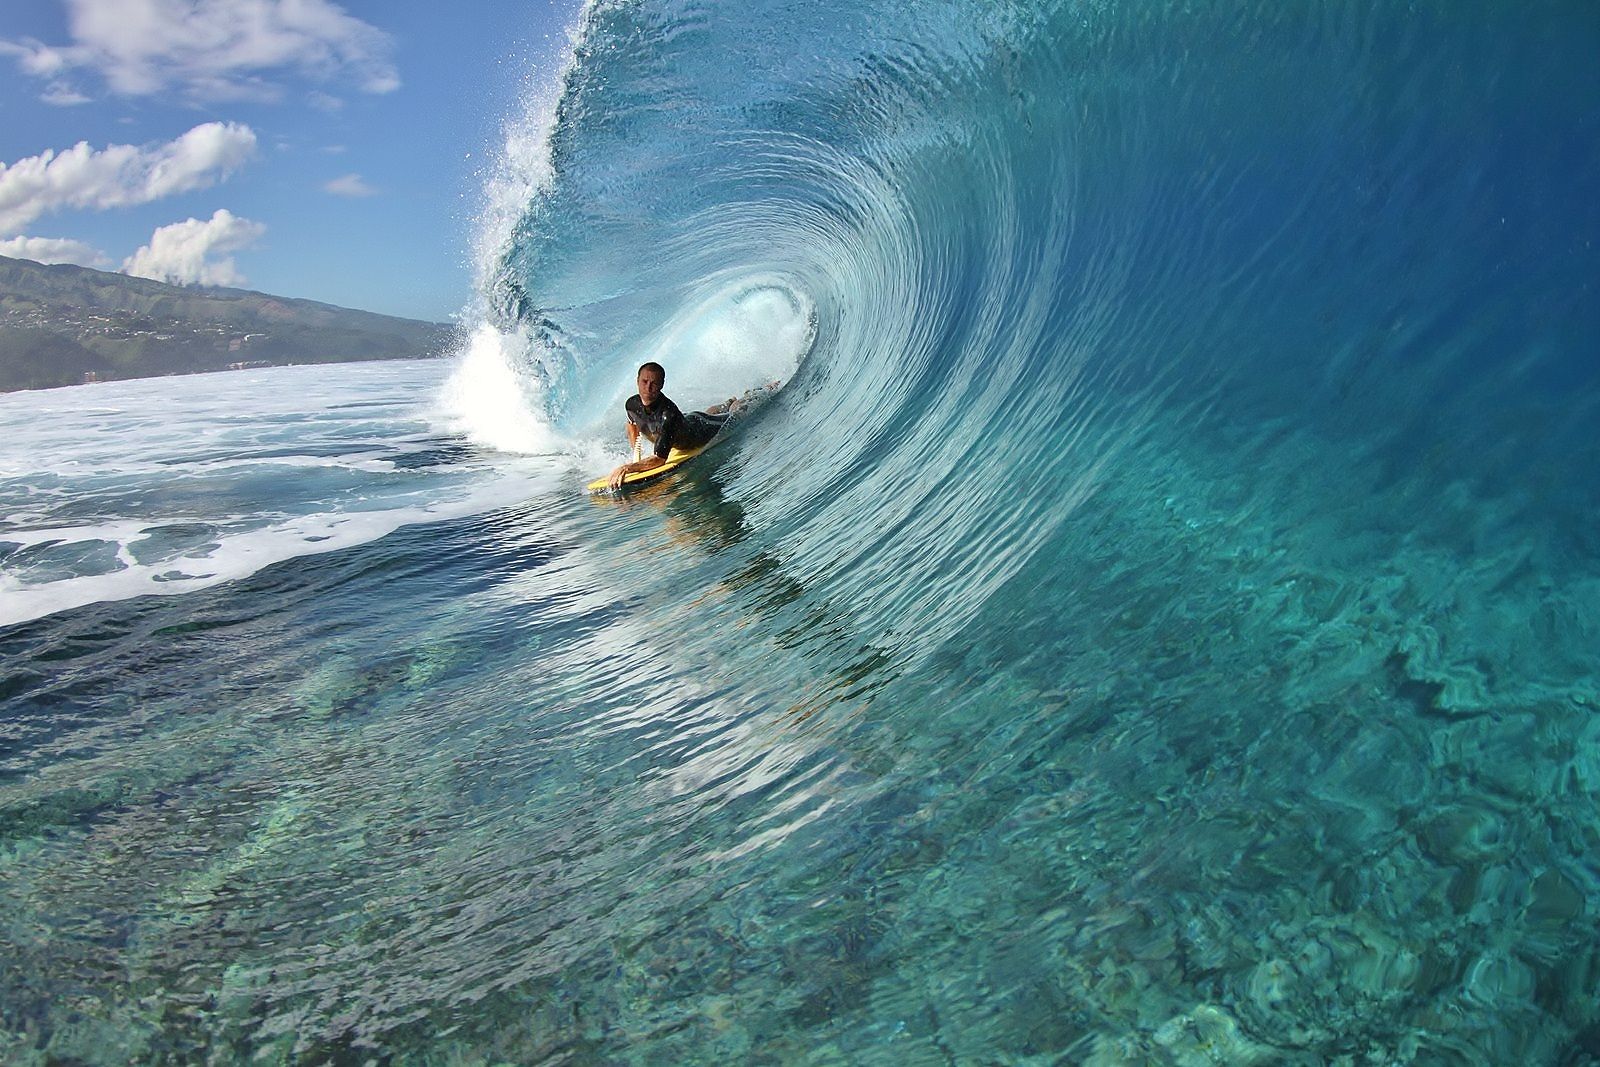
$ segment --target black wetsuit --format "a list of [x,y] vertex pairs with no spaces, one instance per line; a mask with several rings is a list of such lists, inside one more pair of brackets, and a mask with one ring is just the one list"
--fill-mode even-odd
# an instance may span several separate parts
[[659,395],[653,407],[646,409],[636,393],[625,404],[628,421],[655,443],[654,456],[665,460],[673,448],[685,450],[696,448],[709,442],[723,426],[727,415],[713,415],[701,412],[682,413],[676,404],[664,395]]

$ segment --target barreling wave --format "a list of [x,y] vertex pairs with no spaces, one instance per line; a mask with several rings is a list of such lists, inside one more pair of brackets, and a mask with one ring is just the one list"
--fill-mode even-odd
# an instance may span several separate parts
[[[1553,512],[1573,518],[1592,502],[1590,421],[1596,413],[1594,303],[1594,151],[1583,134],[1594,81],[1577,58],[1594,29],[1573,5],[1543,4],[1524,22],[1483,3],[1471,18],[1440,4],[1402,11],[1375,4],[1305,11],[1097,4],[750,5],[735,14],[687,3],[591,4],[544,148],[550,168],[492,258],[486,314],[501,335],[514,334],[540,416],[568,437],[596,431],[645,357],[668,363],[671,391],[694,403],[773,376],[790,380],[783,400],[751,434],[765,508],[796,573],[846,602],[874,605],[870,631],[944,638],[1040,553],[1059,543],[1083,501],[1106,489],[1155,492],[1151,463],[1234,466],[1245,513],[1308,462],[1345,499],[1369,493],[1342,456],[1395,469],[1423,457],[1442,483],[1516,496],[1511,467],[1560,464]],[[1558,403],[1571,412],[1537,440],[1501,431]]]

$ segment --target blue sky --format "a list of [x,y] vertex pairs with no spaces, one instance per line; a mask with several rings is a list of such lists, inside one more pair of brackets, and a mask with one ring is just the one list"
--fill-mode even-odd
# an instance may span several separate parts
[[468,303],[473,279],[471,240],[484,199],[483,184],[525,94],[557,77],[581,0],[480,0],[460,5],[408,0],[3,0],[0,20],[0,255],[77,263],[183,283],[227,284],[397,315],[445,320]]

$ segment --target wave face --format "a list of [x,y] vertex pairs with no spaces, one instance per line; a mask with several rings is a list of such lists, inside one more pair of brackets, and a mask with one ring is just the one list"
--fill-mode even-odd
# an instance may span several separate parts
[[[1580,1063],[1600,1050],[1600,301],[1600,20],[1582,3],[739,3],[642,0],[587,8],[545,140],[523,199],[495,204],[481,325],[431,429],[414,425],[403,380],[317,375],[296,413],[233,392],[199,469],[167,431],[160,461],[240,486],[264,463],[323,461],[338,474],[228,506],[273,537],[272,566],[199,575],[221,533],[174,547],[184,595],[55,599],[0,630],[0,1058],[92,1062],[1011,1063]],[[0,550],[69,570],[93,553],[111,581],[177,492],[145,467],[43,484],[20,458],[8,473],[50,523],[10,522]],[[776,377],[785,387],[700,459],[638,494],[590,500],[581,483],[619,458],[621,399],[648,358],[668,365],[667,393],[687,408]],[[85,519],[59,486],[102,495]]]
[[758,430],[763,508],[797,577],[830,600],[848,604],[869,633],[896,655],[952,637],[1031,565],[1053,575],[1079,557],[1087,503],[1153,537],[1158,514],[1188,526],[1214,521],[1337,545],[1352,527],[1451,552],[1479,552],[1488,514],[1509,543],[1531,536],[1507,517],[1535,524],[1552,560],[1581,561],[1594,504],[1596,201],[1592,71],[1580,59],[1597,30],[1580,5],[1541,4],[1527,20],[1495,7],[1356,5],[1307,11],[1139,5],[939,4],[892,7],[752,5],[736,14],[692,4],[602,4],[589,12],[550,148],[557,178],[529,205],[492,285],[501,324],[536,325],[552,342],[539,373],[557,385],[546,403],[557,423],[586,426],[614,407],[637,361],[658,354],[695,399],[722,376],[717,345],[683,332],[755,293],[815,325],[802,344],[753,328],[739,332],[750,373],[795,374],[782,408]]

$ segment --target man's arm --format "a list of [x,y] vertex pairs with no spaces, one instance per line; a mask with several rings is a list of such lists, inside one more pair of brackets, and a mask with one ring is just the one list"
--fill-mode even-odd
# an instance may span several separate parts
[[[614,490],[620,488],[626,475],[651,470],[665,463],[682,424],[682,417],[675,407],[670,407],[656,440],[654,454],[621,465],[613,471],[608,481],[608,487]],[[630,418],[628,425],[630,443],[636,442],[640,431]]]
[[[665,461],[652,454],[642,459],[638,459],[621,465],[613,471],[608,480],[608,487],[614,490],[622,486],[626,474],[648,470],[660,465]],[[626,430],[629,441],[630,450],[637,456],[640,431],[631,419],[626,424]]]

